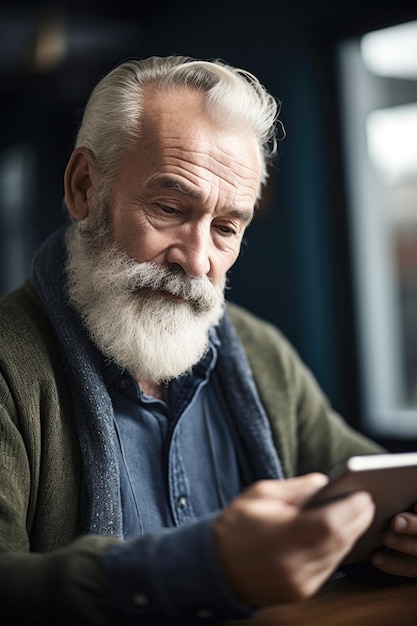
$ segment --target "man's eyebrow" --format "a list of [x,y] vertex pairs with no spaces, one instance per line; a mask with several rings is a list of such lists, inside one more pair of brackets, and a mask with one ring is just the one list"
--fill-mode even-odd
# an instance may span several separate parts
[[[164,176],[151,181],[148,187],[155,189],[166,189],[175,190],[190,198],[198,200],[202,197],[202,193],[200,191],[182,183],[175,179],[169,176]],[[231,209],[226,211],[227,215],[234,217],[241,221],[250,223],[252,221],[254,214],[254,210],[245,210]]]
[[169,176],[165,176],[152,181],[149,185],[150,188],[155,188],[168,189],[175,190],[181,193],[194,199],[201,199],[201,192],[179,182],[175,179]]

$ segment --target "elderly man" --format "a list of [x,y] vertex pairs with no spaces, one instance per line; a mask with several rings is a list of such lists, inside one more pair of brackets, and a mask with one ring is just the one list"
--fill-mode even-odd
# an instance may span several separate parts
[[[261,606],[300,600],[313,594],[336,569],[371,522],[375,508],[368,493],[359,492],[320,508],[305,510],[301,504],[324,483],[330,467],[351,455],[379,452],[381,448],[351,429],[332,409],[296,353],[277,329],[226,300],[227,274],[237,258],[275,154],[279,107],[277,102],[252,74],[224,63],[176,56],[123,62],[101,80],[91,94],[65,174],[65,201],[70,218],[68,225],[47,240],[34,257],[33,274],[19,290],[4,297],[0,305],[0,566],[2,617],[10,622],[111,625],[199,619],[203,621],[248,617]],[[417,515],[405,512],[394,519],[395,551],[376,554],[374,564],[390,574],[417,576]]]

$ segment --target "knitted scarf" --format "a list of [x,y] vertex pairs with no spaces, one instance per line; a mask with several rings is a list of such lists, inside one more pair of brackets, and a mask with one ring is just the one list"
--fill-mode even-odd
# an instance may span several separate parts
[[[122,537],[122,516],[120,492],[119,471],[115,450],[115,435],[112,404],[100,372],[101,356],[89,338],[74,307],[70,303],[66,285],[66,260],[65,227],[50,235],[34,256],[33,275],[35,285],[58,338],[64,367],[72,393],[73,405],[83,462],[83,495],[82,518],[84,532]],[[257,478],[283,478],[282,470],[273,441],[268,420],[260,401],[245,352],[227,313],[224,314],[216,330],[221,343],[217,367],[220,380],[224,381],[227,405],[231,413],[238,434],[250,458],[253,474]]]

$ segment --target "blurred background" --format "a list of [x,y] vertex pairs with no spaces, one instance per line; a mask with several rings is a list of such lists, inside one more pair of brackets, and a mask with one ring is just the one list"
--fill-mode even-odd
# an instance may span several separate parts
[[241,255],[231,274],[230,298],[280,327],[295,346],[336,408],[349,422],[394,450],[417,449],[417,6],[415,1],[356,0],[309,0],[238,2],[144,2],[100,0],[0,2],[0,295],[18,286],[30,271],[32,254],[41,241],[66,218],[62,208],[63,175],[84,105],[95,82],[123,58],[179,53],[204,58],[219,57],[253,72],[282,103],[281,119],[287,133],[279,148],[279,160],[269,180],[262,206],[249,230]]

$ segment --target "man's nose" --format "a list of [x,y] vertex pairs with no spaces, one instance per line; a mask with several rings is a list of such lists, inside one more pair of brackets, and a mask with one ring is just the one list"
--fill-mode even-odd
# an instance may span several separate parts
[[210,269],[210,255],[209,253],[211,245],[211,229],[199,226],[194,226],[187,229],[169,248],[166,260],[170,263],[180,265],[186,274],[192,278],[196,278],[207,274]]

